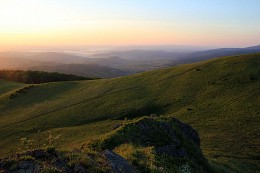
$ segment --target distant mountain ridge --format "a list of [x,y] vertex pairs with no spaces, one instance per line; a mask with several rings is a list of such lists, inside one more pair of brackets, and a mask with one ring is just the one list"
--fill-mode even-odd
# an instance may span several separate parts
[[[181,64],[196,62],[205,60],[219,57],[224,56],[240,55],[245,54],[255,53],[259,53],[260,51],[260,46],[258,45],[259,46],[255,46],[243,48],[224,48],[214,49],[203,51],[195,52],[187,54],[182,55],[179,57],[179,61],[176,61]],[[177,63],[175,62],[171,63],[173,64]]]
[[124,59],[129,60],[149,60],[160,59],[169,58],[174,59],[174,57],[178,56],[184,53],[180,52],[171,52],[160,50],[127,50],[125,51],[115,51],[113,52],[96,54],[92,55],[92,57],[97,58],[105,58],[113,56],[117,56]]
[[243,48],[223,48],[192,52],[181,51],[172,52],[160,50],[134,50],[114,51],[103,53],[94,54],[88,57],[74,54],[59,52],[0,52],[0,69],[24,69],[45,70],[51,72],[71,73],[75,75],[81,75],[87,77],[102,77],[108,78],[121,76],[157,69],[159,68],[191,63],[219,57],[255,53],[260,52],[260,45],[254,46]]
[[247,47],[246,49],[260,49],[260,45],[256,45],[256,46]]
[[36,70],[50,72],[56,72],[70,74],[78,75],[86,77],[101,78],[109,78],[123,76],[128,75],[133,73],[133,72],[125,70],[109,67],[109,64],[114,64],[114,66],[118,67],[123,64],[120,64],[120,60],[127,61],[120,58],[113,57],[106,59],[95,59],[83,57],[61,53],[53,52],[46,52],[42,53],[27,53],[29,54],[23,53],[20,56],[16,53],[7,53],[7,55],[0,53],[0,69],[21,70]]

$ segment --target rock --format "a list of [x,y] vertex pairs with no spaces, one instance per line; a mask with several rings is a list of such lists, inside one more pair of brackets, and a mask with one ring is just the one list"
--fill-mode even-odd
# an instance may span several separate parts
[[66,169],[66,167],[67,163],[62,159],[61,158],[57,158],[55,161],[54,165],[56,165],[54,166],[60,169]]
[[81,164],[76,164],[74,168],[74,173],[87,173],[87,171],[84,166],[80,165]]
[[169,123],[165,122],[160,122],[160,128],[164,130],[165,131],[165,135],[166,134],[170,137],[172,141],[171,143],[173,143],[177,145],[180,143],[180,142],[177,136],[175,131],[171,126]]
[[177,146],[173,144],[174,145],[169,145],[161,147],[158,148],[157,151],[159,154],[165,154],[169,156],[180,158],[185,158],[189,157],[189,155],[185,149],[181,147],[177,147]]
[[165,122],[157,122],[152,118],[145,118],[136,123],[136,127],[137,125],[140,129],[141,128],[143,135],[140,136],[145,136],[149,137],[151,141],[147,141],[149,142],[145,144],[154,145],[156,146],[158,144],[155,144],[154,138],[156,134],[162,133],[162,135],[167,136],[169,139],[170,137],[169,142],[172,143],[178,144],[179,142],[179,140],[176,134],[174,129],[173,129],[169,123]]
[[35,172],[34,169],[35,171],[35,166],[36,166],[34,162],[32,161],[24,161],[20,162],[17,166],[16,170],[13,172],[18,173],[31,173]]
[[134,169],[132,168],[126,160],[112,151],[110,150],[105,150],[103,153],[103,154],[107,160],[114,173],[135,173]]

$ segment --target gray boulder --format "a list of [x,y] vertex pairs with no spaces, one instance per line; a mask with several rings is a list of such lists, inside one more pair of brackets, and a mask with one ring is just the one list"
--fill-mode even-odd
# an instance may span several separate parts
[[87,173],[87,171],[85,167],[79,164],[76,164],[74,168],[74,173]]
[[104,156],[108,162],[111,168],[114,173],[135,173],[134,169],[132,168],[126,160],[112,151],[110,150],[105,150],[103,153]]

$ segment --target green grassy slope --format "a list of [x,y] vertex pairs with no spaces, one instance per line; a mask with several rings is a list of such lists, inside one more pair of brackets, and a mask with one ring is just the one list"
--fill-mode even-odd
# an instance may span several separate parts
[[[217,162],[225,164],[235,170],[253,172],[259,164],[259,135],[260,111],[259,107],[260,99],[260,54],[246,55],[220,58],[193,64],[174,67],[119,78],[88,81],[52,83],[37,85],[14,99],[7,97],[15,87],[9,90],[0,91],[0,152],[2,156],[10,154],[15,147],[19,146],[19,138],[24,137],[34,137],[37,141],[37,136],[47,134],[49,130],[53,133],[61,133],[63,137],[61,143],[64,148],[78,147],[87,140],[95,138],[109,131],[125,117],[131,118],[155,113],[161,115],[174,116],[191,125],[198,131],[202,140],[202,149],[207,158]],[[42,132],[37,134],[38,129]]]
[[18,83],[14,82],[7,82],[3,80],[0,79],[0,94],[1,96],[9,92],[17,89],[24,86],[23,85],[23,84]]

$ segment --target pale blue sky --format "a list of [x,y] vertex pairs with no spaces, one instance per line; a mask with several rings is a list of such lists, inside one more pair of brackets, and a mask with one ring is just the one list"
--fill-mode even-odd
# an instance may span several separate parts
[[56,1],[50,0],[50,2],[55,3],[62,5],[65,5],[86,14],[87,15],[89,13],[97,17],[108,19],[121,19],[128,20],[126,19],[135,20],[171,20],[182,19],[187,21],[192,20],[211,22],[215,19],[219,22],[229,23],[230,22],[237,22],[241,21],[253,24],[260,21],[260,0],[72,0],[64,0]]

